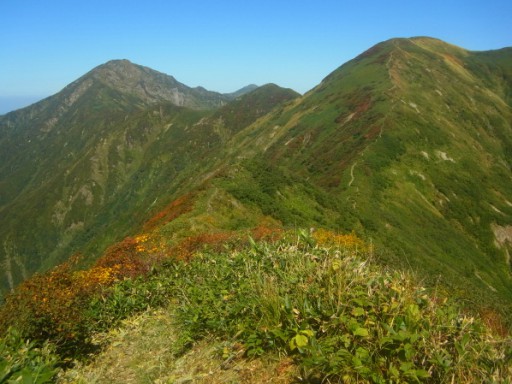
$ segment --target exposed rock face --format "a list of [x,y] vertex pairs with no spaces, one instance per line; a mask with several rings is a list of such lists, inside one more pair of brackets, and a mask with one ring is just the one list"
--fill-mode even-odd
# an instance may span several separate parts
[[493,225],[492,228],[494,232],[496,239],[496,240],[500,246],[504,246],[507,243],[512,244],[512,226],[505,226]]
[[507,264],[511,267],[511,257],[508,249],[512,247],[512,225],[505,226],[501,226],[494,224],[491,227],[495,236],[497,246],[505,250],[506,260]]
[[90,79],[103,84],[124,94],[133,96],[141,100],[146,104],[151,104],[156,102],[169,101],[178,106],[182,106],[197,109],[209,109],[218,107],[224,104],[229,100],[229,96],[214,92],[208,91],[203,88],[191,88],[179,82],[173,77],[151,69],[147,67],[134,64],[127,60],[113,60],[95,68],[83,77],[70,85],[70,88]]

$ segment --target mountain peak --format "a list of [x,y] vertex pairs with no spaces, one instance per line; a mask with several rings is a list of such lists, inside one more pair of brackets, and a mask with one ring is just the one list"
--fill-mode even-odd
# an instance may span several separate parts
[[225,104],[230,99],[220,93],[208,91],[201,87],[192,88],[177,81],[174,77],[141,65],[136,64],[126,59],[116,59],[107,62],[96,67],[64,89],[73,95],[82,94],[94,84],[98,85],[95,92],[104,92],[111,93],[111,91],[128,98],[140,105],[146,105],[164,102],[169,102],[177,106],[198,109],[209,109],[216,108]]
[[126,59],[113,59],[103,64],[109,66],[128,65],[134,65],[130,60]]
[[112,60],[95,68],[84,77],[99,81],[125,93],[131,93],[151,101],[163,100],[168,99],[168,88],[179,88],[184,89],[186,86],[177,82],[173,77],[140,65],[135,64],[125,59],[121,60]]
[[228,96],[233,99],[234,99],[241,96],[251,92],[257,89],[259,86],[254,84],[250,84],[234,92],[226,94]]

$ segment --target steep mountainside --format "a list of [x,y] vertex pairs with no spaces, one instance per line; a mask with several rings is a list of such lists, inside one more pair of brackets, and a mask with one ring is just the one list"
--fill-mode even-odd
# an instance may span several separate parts
[[219,150],[229,130],[219,129],[219,121],[230,121],[236,126],[250,123],[260,115],[268,112],[275,104],[298,95],[294,92],[268,85],[268,102],[262,103],[259,90],[253,97],[242,89],[234,103],[257,106],[257,111],[239,121],[237,115],[220,107],[234,97],[186,87],[167,75],[124,61],[113,61],[96,68],[55,95],[32,106],[0,117],[0,213],[2,220],[0,231],[0,258],[3,266],[2,289],[9,288],[38,269],[52,266],[79,251],[87,256],[96,255],[107,245],[135,229],[151,210],[172,199],[179,186],[182,194],[191,185],[200,185],[202,180],[193,176],[200,170],[208,169],[212,164],[200,161]]
[[[333,72],[317,87],[293,104],[274,111],[258,124],[248,128],[232,140],[241,144],[238,156],[247,156],[245,172],[238,171],[238,179],[227,182],[229,191],[242,202],[250,204],[257,200],[261,208],[268,201],[273,201],[267,212],[288,225],[317,225],[361,232],[372,238],[384,252],[382,256],[386,262],[416,269],[430,281],[442,280],[458,292],[510,300],[512,296],[510,253],[512,241],[512,175],[511,171],[512,111],[510,99],[512,48],[489,52],[471,52],[431,38],[393,39],[377,45]],[[253,183],[250,191],[242,188],[248,183]]]
[[[474,53],[432,38],[421,38],[395,39],[380,43],[331,73],[318,86],[302,97],[273,85],[263,86],[212,111],[203,110],[226,101],[213,95],[200,107],[196,93],[185,106],[175,106],[176,98],[168,89],[179,88],[168,79],[136,80],[152,71],[137,66],[110,73],[109,63],[98,69],[97,79],[80,97],[71,97],[82,83],[78,81],[56,96],[69,101],[52,108],[56,120],[50,120],[43,104],[1,118],[0,213],[8,222],[0,231],[6,275],[19,280],[30,259],[29,272],[64,259],[75,250],[97,256],[105,246],[129,233],[154,232],[170,244],[178,238],[224,229],[232,230],[270,224],[291,227],[324,227],[336,230],[354,231],[376,244],[381,262],[416,270],[430,282],[442,282],[473,302],[511,305],[512,187],[511,159],[512,141],[512,49]],[[84,97],[96,86],[99,90],[91,97]]]

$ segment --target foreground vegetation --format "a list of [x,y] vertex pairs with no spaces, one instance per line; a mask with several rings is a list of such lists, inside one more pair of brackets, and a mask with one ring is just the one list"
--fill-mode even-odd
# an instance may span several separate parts
[[[46,382],[54,377],[57,367],[63,368],[60,381],[88,382],[80,372],[69,368],[79,360],[83,366],[103,346],[100,335],[119,325],[121,320],[153,307],[171,315],[174,336],[169,348],[162,350],[159,360],[173,361],[204,340],[216,340],[221,343],[216,353],[221,364],[227,364],[235,359],[265,359],[269,354],[290,362],[296,367],[294,380],[313,382],[363,382],[376,383],[423,382],[442,383],[505,382],[512,374],[512,341],[499,326],[490,327],[478,318],[449,302],[440,290],[424,288],[409,274],[385,270],[376,264],[373,247],[352,234],[340,235],[321,230],[312,233],[272,231],[259,228],[246,242],[247,234],[221,233],[189,238],[171,249],[149,235],[128,239],[113,247],[88,271],[75,271],[67,264],[46,275],[41,275],[26,282],[10,297],[0,313],[1,335],[0,382]],[[150,377],[150,381],[165,380],[165,367]]]

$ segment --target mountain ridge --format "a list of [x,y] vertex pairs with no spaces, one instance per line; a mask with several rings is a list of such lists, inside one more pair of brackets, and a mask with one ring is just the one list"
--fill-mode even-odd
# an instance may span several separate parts
[[[454,280],[452,288],[467,286],[472,279],[477,282],[474,292],[485,292],[491,296],[499,290],[504,297],[511,296],[510,267],[506,242],[497,247],[497,228],[506,228],[510,223],[510,209],[505,197],[511,193],[509,156],[511,111],[506,99],[510,83],[506,75],[512,62],[504,58],[501,71],[494,63],[481,62],[480,55],[434,40],[422,38],[413,41],[402,39],[381,43],[336,70],[297,102],[267,116],[266,122],[245,135],[258,138],[265,161],[264,167],[284,168],[300,179],[308,180],[321,187],[344,215],[326,225],[349,230],[360,230],[373,237],[383,249],[391,247],[393,254],[408,254],[408,260],[393,256],[387,262],[429,272],[431,280],[441,279]],[[238,196],[249,201],[256,197],[238,192]],[[241,152],[247,152],[254,141],[247,140],[247,144]]]
[[[127,59],[114,59],[97,66],[66,86],[60,91],[33,104],[19,109],[35,108],[38,114],[55,96],[66,94],[68,99],[60,100],[69,107],[96,81],[102,83],[107,86],[116,89],[122,93],[134,95],[139,99],[139,103],[148,104],[171,101],[174,105],[197,109],[214,109],[237,97],[254,90],[257,86],[252,84],[230,93],[223,94],[218,92],[208,90],[201,86],[190,87],[178,81],[172,76],[132,62]],[[16,114],[18,110],[13,110],[1,116]]]
[[[355,231],[374,240],[382,250],[383,262],[428,272],[432,281],[440,278],[451,287],[471,286],[482,297],[508,302],[512,296],[509,259],[510,245],[502,235],[512,223],[512,213],[506,197],[511,194],[510,158],[512,139],[510,100],[510,49],[474,53],[432,38],[419,37],[410,39],[393,39],[377,44],[327,75],[318,86],[302,96],[270,85],[262,86],[213,111],[176,106],[169,100],[145,107],[147,99],[116,91],[83,102],[80,106],[96,112],[87,125],[113,129],[108,139],[95,130],[85,137],[86,127],[78,124],[79,109],[66,126],[57,121],[51,130],[39,129],[36,137],[58,138],[65,126],[76,128],[74,156],[85,141],[90,152],[72,167],[59,198],[46,202],[48,222],[60,223],[61,229],[52,233],[53,240],[39,240],[38,253],[61,236],[71,243],[84,235],[92,246],[98,230],[85,231],[85,221],[96,228],[121,227],[104,238],[103,245],[137,229],[143,220],[169,203],[187,201],[187,209],[155,229],[173,241],[180,237],[229,228],[250,228],[266,222],[284,226],[326,227],[334,230]],[[25,170],[16,187],[7,184],[21,160],[9,154],[14,142],[5,141],[5,133],[17,123],[3,116],[0,143],[3,147],[3,195],[0,199],[0,212],[5,212],[5,202],[17,196],[24,196],[9,212],[23,212],[16,225],[21,229],[43,187],[28,195],[19,194],[37,172],[34,163]],[[14,261],[23,240],[4,234],[4,260]],[[130,70],[121,73],[131,78],[131,84],[140,85],[141,68],[129,66]],[[97,201],[102,210],[83,220],[76,217]],[[64,92],[63,100],[74,100],[73,92]],[[117,81],[104,66],[107,81]],[[135,220],[130,219],[135,212],[145,212]],[[64,251],[51,260],[63,260]],[[80,242],[68,249],[79,250]],[[138,109],[126,113],[133,104]],[[110,62],[109,66],[129,63]],[[102,103],[95,110],[94,101]]]

